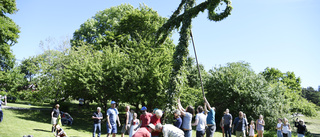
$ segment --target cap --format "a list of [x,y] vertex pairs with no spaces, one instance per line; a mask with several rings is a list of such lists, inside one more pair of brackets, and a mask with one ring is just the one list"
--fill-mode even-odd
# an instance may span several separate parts
[[141,109],[142,111],[147,110],[147,109],[144,105]]
[[155,130],[155,128],[154,124],[151,123],[147,126],[149,127],[154,130]]
[[115,104],[116,102],[115,101],[111,101],[111,104]]

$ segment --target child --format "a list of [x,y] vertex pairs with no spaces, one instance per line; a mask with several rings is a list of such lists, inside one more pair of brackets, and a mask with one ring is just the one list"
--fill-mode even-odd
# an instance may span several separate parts
[[55,136],[58,137],[67,137],[66,131],[65,133],[64,130],[58,125],[56,125],[56,131]]
[[263,137],[264,128],[265,124],[265,121],[263,119],[263,115],[260,115],[258,120],[256,122],[256,129],[258,133],[258,137]]
[[249,137],[254,137],[254,131],[255,127],[254,122],[252,119],[250,125]]
[[284,137],[289,137],[291,130],[290,124],[288,123],[288,119],[284,118],[283,123],[281,127],[282,132],[283,136]]
[[137,119],[137,113],[134,113],[133,116],[133,120],[132,120],[129,134],[129,137],[132,137],[135,132],[134,128],[135,129],[138,127],[139,123],[139,119]]
[[281,118],[278,118],[278,123],[276,127],[277,131],[277,137],[282,137],[282,134],[281,130],[282,122]]

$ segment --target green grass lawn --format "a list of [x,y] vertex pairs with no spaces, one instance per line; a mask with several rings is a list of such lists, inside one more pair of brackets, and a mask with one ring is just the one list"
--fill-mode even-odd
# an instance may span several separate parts
[[[8,106],[14,107],[29,108],[39,108],[42,110],[22,110],[2,109],[4,114],[4,120],[0,124],[0,137],[21,137],[24,135],[32,135],[36,137],[52,137],[54,133],[51,133],[51,126],[50,122],[51,120],[50,116],[51,110],[51,105],[47,104],[43,106],[37,106],[29,105],[22,103],[8,103]],[[93,106],[89,108],[83,109],[78,108],[77,104],[68,104],[68,111],[74,119],[74,122],[72,126],[61,126],[67,133],[69,137],[88,137],[92,136],[92,121],[91,116],[97,106]],[[320,134],[320,117],[313,118],[307,117],[300,117],[305,120],[307,125],[308,130],[315,134]],[[265,137],[276,136],[276,133],[272,131],[268,132],[265,132]],[[106,130],[105,121],[102,124],[102,136],[106,136]],[[218,131],[214,133],[214,137],[222,137],[222,133]],[[194,129],[193,133],[193,137],[196,137],[196,132]],[[218,130],[221,129],[217,126]],[[117,136],[121,136],[119,133]],[[60,109],[63,111],[63,108]],[[128,135],[125,136],[128,137]]]

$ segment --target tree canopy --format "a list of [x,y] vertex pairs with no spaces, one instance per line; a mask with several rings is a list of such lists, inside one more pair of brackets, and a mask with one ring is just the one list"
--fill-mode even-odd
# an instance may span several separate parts
[[16,43],[19,36],[20,31],[18,26],[17,26],[13,20],[6,16],[6,14],[13,14],[17,11],[16,4],[15,0],[1,0],[0,3],[0,71],[5,71],[9,70],[14,67],[15,59],[13,53],[12,55],[11,46],[12,46]]

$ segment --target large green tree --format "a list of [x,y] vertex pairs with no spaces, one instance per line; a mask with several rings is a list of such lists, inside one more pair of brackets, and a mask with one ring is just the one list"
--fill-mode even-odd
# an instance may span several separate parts
[[[257,119],[260,114],[264,115],[266,123],[276,123],[276,119],[284,116],[289,113],[289,100],[287,100],[283,94],[286,89],[282,83],[278,83],[270,84],[266,81],[262,75],[257,74],[253,71],[248,63],[242,62],[237,62],[233,63],[229,63],[225,66],[216,67],[212,70],[210,70],[210,76],[209,80],[205,85],[206,95],[209,100],[208,100],[212,106],[216,107],[217,111],[222,113],[217,113],[217,118],[221,118],[223,114],[222,112],[227,108],[229,108],[231,113],[235,116],[237,116],[238,112],[242,111],[246,113],[249,121]],[[267,128],[273,127],[272,124],[266,124]]]
[[[156,44],[156,36],[157,30],[165,23],[166,18],[159,16],[157,12],[142,4],[139,8],[134,8],[130,5],[119,5],[97,13],[93,18],[87,21],[74,33],[74,37],[71,41],[73,47],[80,47],[84,45],[91,45],[92,49],[97,50],[101,50],[107,47],[117,47],[121,52],[126,54],[127,63],[121,63],[122,67],[129,73],[119,73],[124,70],[104,70],[107,71],[115,71],[120,77],[108,82],[108,84],[113,85],[113,83],[122,83],[118,86],[113,86],[113,89],[108,91],[113,94],[104,94],[103,97],[109,99],[117,100],[129,103],[137,107],[140,105],[144,105],[149,108],[162,107],[158,104],[163,104],[165,100],[165,92],[168,87],[169,78],[172,67],[172,56],[175,46],[170,38],[166,39],[162,44]],[[106,91],[102,90],[98,90],[99,93],[105,93]]]
[[12,68],[13,68],[15,60],[11,50],[11,46],[12,46],[16,43],[19,36],[18,33],[20,33],[19,28],[15,23],[13,20],[6,16],[6,14],[13,14],[17,11],[16,4],[15,0],[1,0],[0,3],[0,71],[6,71]]

